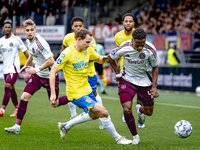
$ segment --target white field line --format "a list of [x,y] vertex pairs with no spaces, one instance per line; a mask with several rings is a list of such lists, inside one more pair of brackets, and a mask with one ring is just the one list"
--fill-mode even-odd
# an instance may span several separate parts
[[[179,104],[165,103],[155,102],[155,104],[159,105],[172,106],[177,107],[192,108],[200,109],[200,107],[198,106],[184,105]],[[105,99],[114,100],[119,100],[119,98],[110,97],[106,96],[102,96],[100,97],[104,99],[105,97]],[[46,94],[46,90],[45,89],[41,89],[38,91],[36,92],[43,92],[41,93],[45,92]],[[66,93],[67,92],[60,91],[59,94],[65,95]],[[21,90],[25,89],[22,87],[14,87]],[[0,87],[4,87],[4,85],[0,85]],[[134,99],[133,101],[135,101]]]

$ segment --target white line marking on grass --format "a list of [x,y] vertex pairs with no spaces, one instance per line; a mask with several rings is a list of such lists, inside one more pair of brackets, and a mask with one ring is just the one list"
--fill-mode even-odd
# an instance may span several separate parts
[[[198,106],[185,105],[175,104],[169,103],[165,103],[155,102],[155,104],[169,106],[179,107],[192,108],[200,109],[200,107]],[[101,98],[103,98],[111,100],[119,100],[119,98],[105,96],[101,96]],[[46,92],[46,90],[44,89],[40,89],[40,90],[36,92]],[[59,94],[66,95],[66,92],[61,92],[60,90]],[[14,87],[21,90],[25,89],[22,87]],[[0,85],[0,87],[4,87],[4,85]],[[135,101],[137,100],[132,100]]]
[[[184,105],[177,104],[165,103],[155,102],[155,104],[168,106],[181,107],[189,108],[193,108],[200,109],[200,107],[196,106]],[[101,96],[103,97],[101,98],[104,98],[112,100],[120,100],[118,98],[108,97]],[[132,100],[135,101],[137,100]]]

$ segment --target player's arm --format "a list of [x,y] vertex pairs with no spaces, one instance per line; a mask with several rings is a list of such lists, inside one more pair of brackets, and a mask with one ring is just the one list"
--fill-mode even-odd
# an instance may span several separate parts
[[54,104],[56,99],[55,84],[55,79],[56,75],[61,69],[58,68],[54,66],[53,67],[50,72],[49,77],[50,83],[49,81],[50,85],[51,93],[50,99],[50,103],[53,104]]
[[29,57],[29,54],[27,49],[24,53],[24,54],[28,60]]
[[104,62],[108,59],[107,56],[101,56],[97,59],[93,61],[95,61],[100,64],[106,63]]
[[21,72],[25,71],[26,68],[31,65],[31,64],[33,60],[32,55],[28,55],[30,56],[28,57],[26,62],[24,66],[22,68],[19,73],[23,73]]
[[154,67],[152,69],[152,78],[153,82],[152,80],[153,83],[151,91],[150,91],[152,96],[155,98],[159,96],[158,92],[157,91],[157,86],[158,72],[158,66]]
[[116,61],[112,59],[110,55],[107,55],[108,60],[111,66],[116,74],[120,74],[120,70],[118,69]]
[[46,63],[42,63],[44,64],[42,65],[37,68],[36,68],[29,66],[27,68],[27,72],[30,74],[34,74],[49,67],[54,64],[54,60],[53,56],[49,57],[45,62]]
[[[115,42],[118,48],[120,45],[118,42],[118,39],[116,35],[115,38]],[[116,61],[118,65],[120,63],[120,59],[122,58],[118,58]]]
[[120,70],[118,69],[116,61],[112,59],[110,55],[107,55],[108,60],[111,66],[116,74],[116,76],[115,80],[118,81],[119,81],[119,80],[121,77]]

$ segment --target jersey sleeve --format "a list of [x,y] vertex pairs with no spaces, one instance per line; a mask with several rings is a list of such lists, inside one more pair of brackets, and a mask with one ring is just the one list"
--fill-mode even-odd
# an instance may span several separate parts
[[22,51],[24,53],[27,49],[23,42],[19,37],[18,39],[19,45],[18,49]]
[[39,49],[41,54],[42,54],[45,59],[46,60],[52,56],[53,56],[52,51],[51,53],[50,47],[46,41],[42,40],[41,39],[42,43],[41,44],[38,40],[37,42],[38,43],[36,43]]
[[90,60],[94,60],[99,59],[100,55],[92,48],[90,48],[89,50],[88,48],[89,58]]
[[120,44],[118,42],[117,33],[115,36],[115,42],[118,47],[119,47]]
[[158,64],[158,60],[156,54],[152,54],[151,56],[150,54],[149,60],[152,67],[156,67]]
[[70,56],[65,53],[63,51],[59,56],[55,63],[54,64],[55,67],[60,69],[64,69],[63,68],[68,61],[69,60],[68,56]]
[[118,47],[113,50],[112,51],[111,53],[110,51],[110,57],[114,60],[116,60],[122,56],[123,56],[123,49],[118,49],[121,47]]
[[63,44],[66,48],[67,47],[69,46],[67,43],[68,35],[67,35],[64,37]]

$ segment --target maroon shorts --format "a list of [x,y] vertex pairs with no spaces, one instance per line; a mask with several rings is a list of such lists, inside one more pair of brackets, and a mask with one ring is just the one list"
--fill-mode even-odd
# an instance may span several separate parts
[[7,73],[9,74],[4,74],[4,78],[5,82],[11,84],[11,85],[15,84],[16,81],[18,76],[18,73]]
[[[141,87],[133,84],[127,81],[122,78],[119,82],[118,91],[119,96],[121,94],[119,93],[125,92],[131,95],[133,99],[133,97],[137,94],[137,100],[140,100],[143,104],[145,106],[153,106],[154,104],[154,98],[151,96],[150,91],[152,87],[153,86],[147,87]],[[125,100],[121,101],[120,99],[121,103],[122,104],[126,102],[131,100]]]
[[[50,100],[50,90],[51,92],[50,88],[49,79],[39,77],[37,74],[32,74],[28,79],[26,82],[27,84],[25,87],[24,92],[26,92],[32,95],[41,88],[41,87],[46,88],[49,98]],[[57,74],[55,84],[56,98],[58,98],[59,90],[59,77]]]

